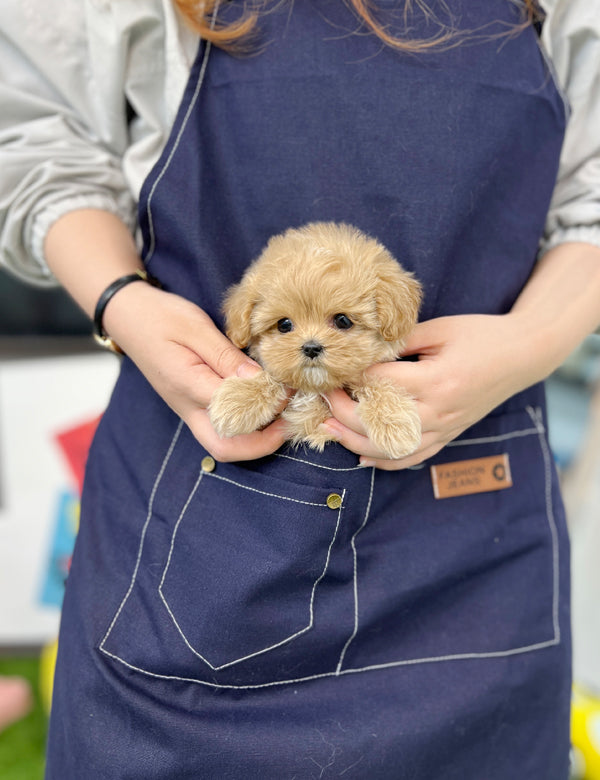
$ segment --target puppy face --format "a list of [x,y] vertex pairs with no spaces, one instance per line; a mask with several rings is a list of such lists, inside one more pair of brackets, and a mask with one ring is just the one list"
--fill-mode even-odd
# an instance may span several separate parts
[[403,340],[416,322],[420,300],[420,287],[411,275],[405,272],[380,244],[351,227],[332,223],[313,223],[303,228],[289,231],[272,239],[260,257],[251,265],[241,282],[230,290],[225,302],[226,327],[229,338],[239,347],[249,347],[251,355],[277,380],[295,389],[320,392],[357,383],[365,369],[374,363],[394,359],[402,347]]
[[[322,392],[351,383],[370,365],[383,359],[393,357],[392,351],[382,338],[377,326],[376,313],[372,299],[356,300],[342,289],[326,284],[309,299],[296,288],[279,287],[279,297],[258,303],[252,316],[253,336],[250,352],[274,378],[295,389]],[[339,283],[345,283],[344,279],[338,278]]]

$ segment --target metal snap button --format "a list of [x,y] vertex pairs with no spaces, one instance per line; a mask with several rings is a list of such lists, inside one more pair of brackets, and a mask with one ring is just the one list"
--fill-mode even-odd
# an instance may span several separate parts
[[216,464],[215,460],[211,456],[207,456],[202,459],[201,464],[201,468],[203,472],[209,473],[215,470]]
[[327,506],[331,509],[336,510],[340,508],[342,504],[342,498],[338,493],[332,493],[327,496],[326,502]]

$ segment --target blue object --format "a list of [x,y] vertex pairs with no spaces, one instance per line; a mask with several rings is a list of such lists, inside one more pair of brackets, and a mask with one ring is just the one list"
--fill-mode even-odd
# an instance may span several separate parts
[[[514,485],[511,489],[435,501],[428,467],[396,473],[361,469],[355,455],[334,444],[322,454],[288,448],[260,461],[200,468],[205,452],[158,397],[128,359],[90,453],[80,532],[64,608],[48,756],[48,779],[97,777],[269,779],[342,777],[346,780],[512,780],[520,771],[545,780],[565,780],[568,772],[570,681],[567,536],[562,505],[546,436],[543,390],[538,386],[510,400],[433,459],[438,464],[508,452]],[[474,312],[506,313],[530,275],[554,183],[565,122],[564,108],[531,29],[501,41],[493,36],[518,20],[515,3],[449,1],[457,26],[487,33],[470,44],[422,55],[396,53],[372,35],[352,34],[357,22],[342,2],[277,4],[260,20],[265,50],[241,59],[202,45],[168,146],[144,187],[140,209],[147,267],[168,289],[196,301],[221,325],[221,297],[274,233],[314,220],[345,221],[380,239],[424,284],[423,318]],[[416,14],[411,35],[428,37],[432,29]],[[223,19],[239,13],[239,3],[224,5]],[[342,497],[341,510],[326,505],[330,494]]]
[[66,580],[68,575],[79,519],[79,511],[80,505],[79,496],[71,491],[62,491],[57,498],[54,533],[51,542],[48,564],[40,596],[40,601],[43,605],[61,607],[63,600]]

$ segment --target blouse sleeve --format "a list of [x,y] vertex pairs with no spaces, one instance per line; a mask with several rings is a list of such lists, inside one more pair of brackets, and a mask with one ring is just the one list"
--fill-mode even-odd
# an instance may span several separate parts
[[26,280],[40,284],[55,284],[44,260],[43,243],[51,224],[65,213],[80,208],[100,208],[119,215],[132,229],[135,224],[135,205],[143,179],[162,148],[187,76],[191,46],[169,0],[25,0],[0,5],[0,264]]
[[600,0],[544,0],[547,17],[543,27],[542,42],[551,59],[559,85],[566,95],[571,111],[559,168],[558,178],[549,212],[541,248],[542,253],[559,244],[572,241],[587,242],[600,247]]

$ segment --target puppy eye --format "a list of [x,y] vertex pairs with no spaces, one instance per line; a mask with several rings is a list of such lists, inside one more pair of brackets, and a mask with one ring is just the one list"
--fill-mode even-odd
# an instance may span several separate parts
[[277,323],[277,328],[280,333],[287,333],[293,331],[293,325],[292,321],[288,318],[281,318]]
[[335,327],[341,330],[345,330],[349,329],[354,325],[350,318],[346,315],[342,313],[337,313],[333,318],[333,323]]

